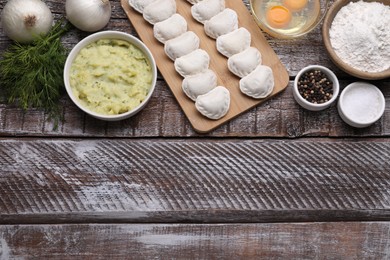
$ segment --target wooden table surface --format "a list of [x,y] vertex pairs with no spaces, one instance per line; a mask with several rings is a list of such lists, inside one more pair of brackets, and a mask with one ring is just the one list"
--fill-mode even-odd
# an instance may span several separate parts
[[[12,104],[8,104],[3,94],[0,98],[0,259],[273,259],[390,259],[390,143],[388,138],[390,133],[390,79],[372,82],[382,90],[387,102],[385,114],[378,122],[368,128],[358,129],[350,127],[340,119],[335,105],[322,112],[309,112],[299,107],[293,99],[291,88],[294,77],[302,67],[312,64],[326,65],[338,75],[342,89],[351,82],[360,80],[341,72],[331,61],[324,48],[320,27],[298,40],[280,40],[265,36],[289,72],[290,84],[284,92],[207,134],[196,134],[161,76],[158,81],[155,93],[146,108],[134,117],[120,122],[106,122],[91,118],[79,110],[65,94],[61,100],[65,120],[56,131],[44,112],[38,109],[24,111]],[[118,0],[112,3],[112,18],[106,28],[136,34]],[[88,34],[74,29],[62,39],[69,50]],[[48,4],[57,19],[64,15],[64,0],[47,0]],[[0,31],[0,53],[12,42]],[[0,0],[0,10],[7,1]]]

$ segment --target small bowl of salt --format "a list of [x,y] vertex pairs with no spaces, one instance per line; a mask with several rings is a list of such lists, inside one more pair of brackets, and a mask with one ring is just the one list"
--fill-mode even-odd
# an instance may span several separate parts
[[336,0],[330,8],[325,17],[322,29],[322,35],[325,47],[332,61],[342,70],[351,75],[362,79],[371,80],[375,80],[384,79],[390,77],[390,47],[389,43],[390,33],[389,29],[390,25],[390,0]]
[[339,98],[338,105],[338,111],[340,116],[343,120],[345,122],[351,126],[359,128],[367,127],[379,120],[382,116],[385,110],[385,100],[384,96],[380,90],[374,85],[364,82],[355,82],[348,85],[342,92]]

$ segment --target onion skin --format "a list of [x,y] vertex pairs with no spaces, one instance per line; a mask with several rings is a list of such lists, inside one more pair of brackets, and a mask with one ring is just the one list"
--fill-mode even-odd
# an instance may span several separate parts
[[66,0],[65,9],[67,18],[74,26],[83,31],[90,32],[95,32],[105,27],[108,23],[110,19],[111,15],[111,5],[109,0]]
[[2,12],[1,21],[4,32],[11,39],[20,43],[27,43],[32,42],[37,35],[46,35],[53,26],[53,16],[50,10],[46,4],[40,0],[10,0],[4,7]]

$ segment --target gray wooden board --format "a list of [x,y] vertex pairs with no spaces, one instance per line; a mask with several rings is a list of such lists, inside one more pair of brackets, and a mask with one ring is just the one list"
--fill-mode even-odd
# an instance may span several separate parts
[[344,222],[342,223],[262,224],[204,225],[153,224],[143,225],[135,224],[111,225],[107,224],[97,225],[20,225],[0,226],[0,259],[140,259],[390,259],[390,224],[386,222],[365,222],[359,223]]
[[[364,129],[355,129],[344,124],[339,117],[335,106],[318,113],[303,110],[293,100],[291,91],[292,81],[302,67],[312,64],[324,65],[335,71],[343,87],[358,79],[350,77],[335,67],[326,53],[321,38],[321,26],[305,37],[289,41],[275,39],[265,34],[270,44],[288,70],[291,81],[286,91],[205,136],[196,134],[187,121],[161,76],[151,102],[141,113],[130,119],[119,122],[109,123],[88,117],[73,105],[66,95],[61,99],[65,120],[56,131],[42,110],[30,109],[25,112],[7,103],[0,86],[0,200],[0,259],[151,259],[164,257],[173,259],[210,258],[219,259],[389,259],[390,211],[390,144],[387,138],[390,133],[390,115],[388,106],[382,119],[372,126]],[[106,29],[136,34],[117,0],[111,0],[112,16]],[[73,29],[62,39],[69,51],[78,42],[89,34]],[[46,0],[56,19],[64,16],[64,0]],[[390,80],[371,82],[380,87],[388,103],[390,95]],[[0,54],[12,43],[0,30]],[[7,1],[0,0],[0,10]],[[269,223],[294,221],[299,223]],[[388,221],[384,222],[364,222],[360,221]]]
[[[289,41],[275,39],[265,34],[268,41],[288,70],[291,81],[286,91],[207,135],[199,135],[194,133],[160,74],[156,91],[147,107],[139,114],[127,120],[109,123],[86,116],[64,95],[61,101],[65,120],[56,131],[44,111],[33,109],[24,112],[12,104],[7,104],[0,87],[0,191],[0,259],[151,259],[155,258],[188,259],[212,258],[221,259],[389,259],[390,179],[390,145],[387,138],[390,133],[390,115],[388,106],[382,119],[372,126],[364,129],[353,129],[340,120],[335,106],[321,112],[309,112],[299,107],[292,98],[292,80],[302,67],[312,64],[326,65],[338,75],[342,87],[358,79],[348,76],[332,63],[323,46],[320,26],[305,37]],[[111,20],[104,30],[115,30],[137,35],[122,9],[119,0],[111,0],[112,10]],[[89,34],[73,29],[61,40],[69,50]],[[65,15],[65,0],[46,0],[57,20]],[[380,87],[388,103],[390,96],[390,80],[371,82]],[[0,30],[0,54],[12,43]],[[5,6],[6,0],[0,0],[0,10]],[[270,222],[301,222],[299,223],[270,223]],[[364,222],[360,221],[388,221],[384,222]]]
[[231,222],[238,221],[255,222],[349,220],[389,220],[390,206],[390,143],[386,140],[307,140],[303,141],[269,140],[159,140],[60,140],[9,139],[0,141],[0,163],[2,167],[0,178],[0,223],[57,223],[97,221],[102,222],[157,222]]

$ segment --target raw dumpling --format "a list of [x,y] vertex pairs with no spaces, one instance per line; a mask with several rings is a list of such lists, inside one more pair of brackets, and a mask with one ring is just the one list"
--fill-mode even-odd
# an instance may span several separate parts
[[199,48],[200,40],[198,36],[193,32],[192,31],[188,31],[177,37],[170,40],[166,41],[164,48],[165,52],[170,59],[175,60],[178,58],[190,53],[195,50]]
[[204,0],[196,4],[191,7],[191,12],[194,19],[201,23],[203,23],[211,18],[225,9],[225,0]]
[[195,105],[198,111],[203,115],[211,119],[217,120],[225,116],[229,109],[230,105],[230,93],[228,89],[222,86],[218,86],[205,94],[197,97]]
[[217,76],[212,70],[208,69],[203,72],[185,77],[182,83],[182,88],[184,92],[188,97],[194,101],[196,101],[196,98],[200,95],[206,94],[208,92],[213,89],[217,86]]
[[201,49],[196,49],[190,53],[181,57],[176,59],[174,63],[175,68],[178,73],[183,77],[196,74],[206,70],[209,66],[210,60],[210,58],[208,54],[205,50]]
[[176,1],[174,0],[155,0],[144,8],[143,13],[143,18],[150,23],[153,24],[160,22],[167,19],[176,13]]
[[221,12],[214,16],[209,20],[204,23],[204,25],[205,33],[210,37],[214,39],[216,39],[220,36],[235,30],[238,28],[238,18],[237,14],[234,10],[227,8]]
[[242,27],[240,28],[235,30],[229,33],[219,36],[216,41],[216,46],[218,51],[225,56],[229,58],[233,55],[243,51],[250,47],[251,41],[251,36],[250,32],[246,29]]
[[187,31],[187,23],[184,17],[179,14],[175,13],[169,18],[163,21],[156,23],[153,28],[155,38],[162,43],[164,43],[168,40],[175,38],[179,36]]
[[241,78],[244,77],[253,71],[257,66],[261,64],[262,60],[261,54],[258,49],[257,49],[253,47],[250,47],[245,50],[244,51],[239,53],[232,56],[228,59],[228,68],[232,73]]
[[156,0],[129,0],[129,5],[137,11],[137,12],[142,13],[143,13],[144,8],[149,4],[155,1]]
[[270,67],[263,65],[259,65],[256,69],[246,76],[241,79],[239,83],[241,92],[251,97],[258,99],[267,97],[273,91],[274,85],[274,79],[272,71]]

